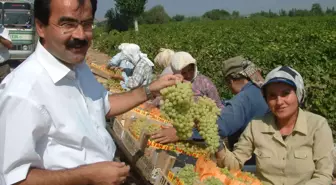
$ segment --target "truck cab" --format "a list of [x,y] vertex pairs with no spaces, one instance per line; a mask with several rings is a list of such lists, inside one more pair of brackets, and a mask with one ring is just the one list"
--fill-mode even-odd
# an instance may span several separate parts
[[10,56],[10,60],[24,60],[35,50],[36,42],[38,38],[36,34],[34,23],[33,14],[33,5],[31,2],[23,0],[0,0],[0,4],[1,24],[9,30],[9,35],[12,41],[13,47],[9,50]]

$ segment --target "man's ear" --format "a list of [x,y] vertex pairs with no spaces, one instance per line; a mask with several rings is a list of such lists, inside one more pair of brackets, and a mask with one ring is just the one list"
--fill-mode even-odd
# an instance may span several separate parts
[[35,22],[36,30],[40,38],[44,38],[45,36],[45,31],[46,25],[43,24],[40,20],[36,19],[35,18]]

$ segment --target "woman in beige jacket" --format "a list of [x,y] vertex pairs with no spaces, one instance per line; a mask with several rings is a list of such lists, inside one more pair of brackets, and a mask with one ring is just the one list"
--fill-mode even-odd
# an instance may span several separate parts
[[223,145],[217,154],[217,162],[220,167],[227,167],[230,169],[241,169],[245,162],[251,157],[253,152],[256,156],[257,177],[266,185],[272,184],[277,185],[296,185],[300,184],[309,185],[331,185],[332,179],[333,163],[331,159],[331,153],[333,146],[333,142],[332,133],[326,119],[320,116],[301,109],[300,106],[303,102],[305,94],[303,80],[300,74],[290,67],[282,66],[273,70],[268,74],[262,87],[263,93],[271,112],[263,117],[252,121],[247,127],[236,144],[232,153]]

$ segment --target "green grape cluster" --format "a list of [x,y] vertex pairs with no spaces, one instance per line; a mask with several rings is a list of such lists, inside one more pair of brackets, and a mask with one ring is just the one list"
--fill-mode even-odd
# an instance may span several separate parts
[[175,85],[161,90],[162,99],[160,108],[162,113],[165,118],[171,120],[174,127],[177,131],[177,136],[182,140],[190,138],[192,135],[192,129],[194,125],[194,120],[192,115],[190,112],[194,104],[193,97],[193,92],[191,88],[191,83],[187,82],[183,83],[178,83]]
[[146,126],[145,129],[148,134],[152,134],[157,131],[161,129],[159,125],[155,124],[150,124]]
[[207,97],[200,97],[198,99],[191,112],[192,112],[197,123],[197,127],[201,136],[206,142],[208,146],[208,152],[213,153],[217,152],[216,151],[219,146],[219,142],[220,138],[218,134],[218,131],[217,118],[220,112],[220,110],[217,106],[215,102],[211,99]]
[[232,173],[227,169],[229,168],[220,168],[220,172],[225,175],[229,178],[233,179],[234,177]]
[[177,172],[176,177],[180,179],[180,180],[184,182],[184,185],[193,185],[198,179],[199,181],[199,177],[198,173],[195,172],[194,167],[192,164],[186,164],[184,167]]
[[177,147],[185,152],[190,153],[196,153],[202,155],[206,155],[208,152],[205,147],[203,147],[193,144],[185,142],[176,142],[175,145]]
[[145,131],[149,134],[151,134],[159,130],[160,130],[160,126],[155,124],[151,124],[144,118],[138,118],[140,119],[136,119],[136,121],[131,124],[129,130],[136,136],[140,136],[143,131]]
[[206,185],[223,185],[223,184],[219,179],[214,177],[211,177],[206,179],[202,182]]
[[147,123],[146,119],[141,118],[139,119],[135,119],[137,120],[133,122],[130,126],[130,128],[129,128],[132,133],[136,136],[140,136],[141,133],[143,129]]

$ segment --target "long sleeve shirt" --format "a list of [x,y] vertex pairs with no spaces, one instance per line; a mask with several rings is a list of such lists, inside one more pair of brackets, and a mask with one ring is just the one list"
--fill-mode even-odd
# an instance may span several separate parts
[[216,87],[209,78],[203,75],[199,74],[194,80],[192,83],[192,89],[194,93],[194,97],[197,99],[199,97],[205,96],[215,101],[216,104],[218,108],[222,108],[224,107],[219,96],[219,95],[218,91]]
[[152,79],[152,68],[146,61],[142,59],[137,64],[134,69],[133,72],[132,76],[129,76],[126,86],[130,89],[134,89],[143,85],[147,85],[147,84],[151,83]]
[[219,167],[227,167],[230,169],[240,169],[244,164],[252,155],[253,152],[256,156],[256,166],[257,170],[256,175],[265,185],[317,185],[327,185],[331,184],[332,180],[333,163],[331,157],[331,153],[333,146],[333,142],[332,133],[326,119],[320,116],[300,109],[297,120],[292,133],[284,139],[283,138],[275,122],[275,118],[271,112],[262,118],[253,120],[247,127],[236,144],[232,153],[226,148],[221,152],[221,156],[218,160]]

